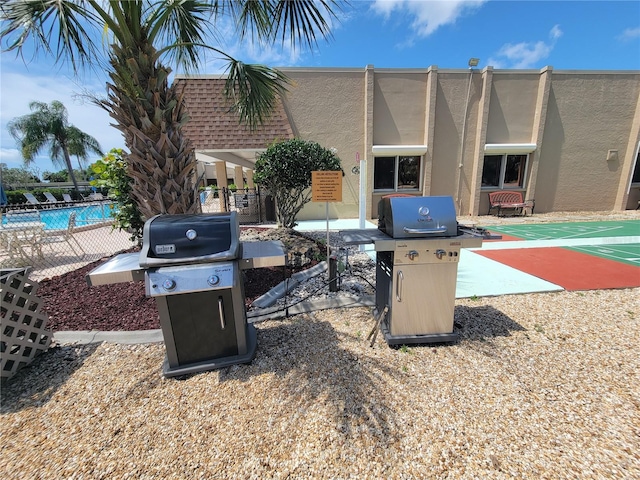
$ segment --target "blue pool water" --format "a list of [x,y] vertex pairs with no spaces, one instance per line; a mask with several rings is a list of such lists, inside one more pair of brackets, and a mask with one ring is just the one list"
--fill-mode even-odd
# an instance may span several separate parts
[[[41,221],[45,224],[45,230],[52,229],[61,229],[67,227],[69,218],[71,212],[76,212],[76,226],[81,227],[105,222],[112,219],[111,213],[116,209],[115,203],[102,203],[100,204],[92,204],[80,206],[44,209],[40,210]],[[2,218],[3,223],[6,223],[6,218]]]

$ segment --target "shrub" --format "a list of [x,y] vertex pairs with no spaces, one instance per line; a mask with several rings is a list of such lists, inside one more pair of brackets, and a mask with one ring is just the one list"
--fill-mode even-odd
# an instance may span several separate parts
[[311,189],[312,171],[334,171],[341,170],[340,159],[330,150],[324,148],[317,143],[298,139],[294,139],[272,144],[256,161],[254,178],[255,182],[269,189],[275,200],[277,222],[280,227],[293,228],[296,224],[295,220],[297,215],[306,203],[311,200]]
[[118,204],[118,208],[112,214],[115,219],[114,227],[131,233],[131,240],[141,241],[144,221],[136,203],[131,196],[132,186],[132,180],[127,174],[127,164],[123,157],[121,149],[113,149],[101,159],[89,166],[96,178],[89,183],[93,186],[107,188],[109,196],[113,197]]

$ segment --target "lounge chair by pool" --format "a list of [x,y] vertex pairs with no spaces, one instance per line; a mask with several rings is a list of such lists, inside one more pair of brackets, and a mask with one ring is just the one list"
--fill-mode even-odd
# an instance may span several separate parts
[[43,192],[44,195],[47,199],[47,204],[55,204],[64,203],[60,201],[56,199],[56,198],[52,193],[48,192]]
[[42,204],[41,203],[33,194],[29,193],[23,193],[24,196],[30,204],[38,206]]

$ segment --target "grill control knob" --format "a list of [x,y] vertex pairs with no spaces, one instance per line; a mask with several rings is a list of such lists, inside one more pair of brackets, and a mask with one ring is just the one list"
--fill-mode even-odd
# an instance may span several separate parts
[[420,254],[415,250],[411,250],[404,256],[410,257],[408,258],[412,261]]
[[208,277],[207,282],[210,286],[216,286],[218,283],[219,285],[220,280],[219,276],[215,275],[212,275]]
[[162,284],[162,287],[166,290],[170,291],[176,288],[176,284],[175,280],[171,279],[165,279]]
[[437,249],[435,253],[435,254],[438,259],[442,259],[447,253],[446,251],[441,249]]

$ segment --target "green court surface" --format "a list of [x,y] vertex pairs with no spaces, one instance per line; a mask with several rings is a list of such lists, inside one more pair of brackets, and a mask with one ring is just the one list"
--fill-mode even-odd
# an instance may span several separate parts
[[581,246],[565,247],[571,250],[592,255],[611,260],[613,260],[635,266],[640,266],[640,244],[623,244],[619,245],[607,245],[585,246]]
[[640,220],[633,220],[631,221],[590,222],[555,223],[543,224],[511,225],[504,225],[487,227],[489,230],[525,240],[581,239],[588,238],[640,236]]

